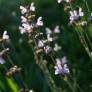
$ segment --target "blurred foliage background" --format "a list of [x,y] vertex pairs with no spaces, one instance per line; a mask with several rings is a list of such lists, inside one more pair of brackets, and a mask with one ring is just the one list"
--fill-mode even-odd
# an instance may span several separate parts
[[[35,2],[36,6],[36,12],[37,16],[42,16],[44,21],[44,27],[41,31],[45,32],[44,28],[46,27],[50,27],[52,29],[57,25],[59,25],[61,30],[61,32],[59,42],[60,43],[62,47],[62,51],[61,53],[62,55],[66,55],[69,61],[69,67],[71,71],[72,74],[80,86],[83,90],[83,92],[92,92],[92,62],[89,58],[80,42],[78,37],[76,33],[72,27],[70,27],[67,25],[69,20],[68,17],[67,13],[64,13],[63,7],[61,4],[59,5],[56,0],[6,0],[0,0],[0,33],[2,34],[4,30],[7,30],[10,36],[12,44],[7,44],[6,47],[10,47],[11,50],[9,54],[14,63],[21,67],[22,67],[22,79],[26,82],[27,86],[31,89],[33,88],[35,91],[36,92],[50,92],[50,90],[47,83],[44,78],[44,76],[41,70],[40,69],[36,64],[34,60],[34,55],[33,57],[32,51],[30,47],[27,42],[27,40],[25,37],[21,36],[19,31],[18,28],[21,23],[20,16],[21,16],[19,7],[21,6],[19,5],[25,5],[29,4],[30,6],[31,1]],[[15,81],[10,79],[5,76],[5,71],[3,70],[3,66],[0,65],[0,92],[16,92],[17,84]],[[56,76],[53,75],[55,80],[56,84],[65,90],[64,92],[69,92],[68,88],[67,87],[63,81],[60,82],[60,79]],[[82,0],[74,0],[76,1],[75,5],[83,7],[86,14],[87,14],[87,12]],[[88,34],[91,40],[92,40],[92,29],[90,25],[88,32]],[[91,2],[92,4],[92,1],[91,0],[87,0],[89,4],[90,9],[92,9]],[[11,66],[6,58],[7,63],[6,64],[7,68]],[[22,86],[20,83],[20,87]],[[24,40],[21,39],[24,38]]]

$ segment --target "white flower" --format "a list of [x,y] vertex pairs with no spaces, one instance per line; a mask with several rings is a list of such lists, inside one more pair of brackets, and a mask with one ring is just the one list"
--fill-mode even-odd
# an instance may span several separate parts
[[45,28],[46,32],[46,34],[52,34],[52,30],[48,29],[50,28]]
[[19,27],[20,33],[23,34],[27,32],[23,27]]
[[67,59],[65,55],[62,59],[62,63],[64,64],[67,63]]
[[70,72],[68,67],[67,64],[64,64],[64,72],[65,74],[69,74]]
[[47,27],[45,28],[46,32],[46,34],[52,34],[52,32],[56,33],[60,33],[60,30],[58,25],[54,28],[53,32],[50,28]]
[[54,30],[54,33],[60,33],[60,31],[59,26],[56,26]]
[[43,41],[39,40],[38,42],[38,46],[39,48],[44,47],[44,45]]
[[69,0],[57,0],[58,3],[60,3],[64,1],[68,3],[71,1]]
[[21,22],[27,22],[27,19],[23,16],[21,16]]
[[30,8],[31,11],[35,11],[34,1],[33,3],[32,1]]
[[44,47],[44,50],[46,54],[50,53],[52,49],[51,47],[47,45],[47,46]]
[[4,64],[5,62],[5,61],[0,55],[0,64]]
[[62,49],[61,48],[56,42],[54,46],[54,51],[58,51]]
[[47,34],[47,38],[48,42],[52,42],[53,40],[53,39],[50,34]]
[[29,31],[31,28],[31,26],[27,23],[23,23],[22,26],[23,26],[25,30]]
[[33,92],[33,90],[29,90],[29,92]]
[[9,34],[8,36],[6,29],[3,33],[3,37],[1,37],[5,40],[8,40],[9,38]]
[[27,9],[25,7],[21,6],[20,7],[22,15],[23,14],[27,13]]
[[58,3],[60,3],[65,0],[57,0]]
[[61,59],[57,58],[56,59],[56,65],[61,65]]
[[83,13],[82,8],[79,8],[79,16],[84,16],[84,11]]
[[39,26],[43,26],[42,16],[41,18],[40,16],[37,20],[37,21],[36,25]]

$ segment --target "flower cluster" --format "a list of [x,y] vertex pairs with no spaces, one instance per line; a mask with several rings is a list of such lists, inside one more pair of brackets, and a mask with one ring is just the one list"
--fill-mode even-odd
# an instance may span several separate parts
[[[89,26],[91,26],[92,20],[92,14],[90,9],[89,8],[87,1],[85,0],[83,2],[85,5],[87,9],[87,13],[89,14],[86,14],[82,7],[81,5],[81,7],[77,5],[76,7],[75,5],[73,6],[74,3],[72,2],[77,0],[57,0],[58,3],[63,3],[61,4],[63,4],[64,8],[64,12],[65,10],[67,14],[68,12],[69,18],[69,25],[73,25],[72,26],[75,30],[77,34],[79,37],[79,39],[81,43],[85,49],[91,60],[92,60],[91,51],[92,53],[91,49],[92,51],[92,43],[89,36],[87,32],[89,30]],[[61,2],[66,2],[64,3]]]
[[[46,39],[43,35],[43,33],[40,33],[36,34],[35,38],[37,42],[37,48],[38,48],[37,52],[42,51],[44,51],[45,54],[48,54],[52,52],[52,51],[56,51],[56,52],[60,50],[61,50],[61,46],[59,46],[57,42],[56,42],[55,41],[58,37],[57,36],[58,33],[60,33],[59,25],[58,27],[57,25],[53,31],[51,29],[47,28],[45,28],[46,32]],[[51,44],[54,42],[56,43],[54,45],[53,43],[53,47],[52,48]]]
[[[27,34],[23,36],[27,36],[28,40],[29,43],[32,49],[34,55],[34,59],[35,59],[38,65],[42,70],[45,75],[45,77],[48,82],[52,92],[58,92],[54,84],[53,78],[50,77],[52,77],[49,73],[49,69],[54,68],[54,75],[70,75],[70,71],[68,65],[68,61],[66,56],[61,56],[61,50],[62,48],[58,42],[58,40],[60,32],[60,27],[57,25],[53,30],[47,27],[43,30],[46,30],[43,32],[39,30],[36,29],[44,25],[43,21],[43,17],[42,16],[36,17],[35,13],[36,9],[36,8],[33,1],[29,6],[20,6],[21,14],[21,26],[19,26],[20,33],[23,34]],[[77,6],[76,8],[75,4],[73,8],[72,6],[73,2],[77,0],[57,0],[58,3],[62,3],[64,7],[64,12],[65,10],[67,14],[68,12],[69,24],[73,26],[76,31],[78,35],[80,40],[89,56],[91,59],[92,61],[92,47],[90,44],[91,41],[90,40],[85,30],[86,30],[88,26],[92,23],[92,14],[90,11],[89,14],[86,19],[86,16],[85,18],[86,13],[83,11],[82,6]],[[0,64],[4,67],[6,74],[6,76],[10,78],[12,77],[12,79],[16,77],[15,75],[19,74],[20,73],[22,68],[14,64],[8,54],[8,53],[10,50],[9,48],[5,48],[4,43],[10,42],[10,38],[6,30],[5,30],[2,35],[0,39],[0,42],[3,49],[0,52]],[[19,92],[33,92],[33,90],[29,90],[24,84],[24,80],[20,83],[24,86],[21,88],[19,88]],[[7,67],[6,62],[6,61],[4,58],[4,56],[8,56],[6,58],[10,60],[8,60],[9,62],[11,67]],[[49,65],[48,63],[50,59],[52,61],[54,61],[50,63],[54,66],[48,69]],[[67,82],[71,88],[72,89],[72,86]],[[24,40],[20,39],[20,43],[21,42]],[[75,86],[77,87],[77,83]],[[75,89],[73,90],[74,92],[75,90]],[[87,1],[86,4],[87,6]],[[20,77],[19,75],[18,77]],[[88,6],[87,7],[88,9]],[[22,83],[23,82],[23,85]]]
[[[61,50],[61,46],[59,46],[59,44],[57,42],[58,38],[58,34],[60,34],[60,29],[58,25],[54,28],[54,30],[49,29],[51,28],[46,27],[45,30],[46,31],[45,34],[42,32],[35,31],[35,27],[36,28],[40,26],[44,26],[43,25],[42,17],[39,17],[35,23],[34,18],[34,16],[36,15],[32,14],[35,10],[34,2],[33,4],[32,2],[30,7],[24,7],[22,6],[20,7],[22,15],[21,17],[22,27],[19,27],[21,33],[26,33],[26,31],[29,35],[28,34],[29,38],[29,42],[31,42],[31,46],[33,42],[34,44],[33,43],[34,48],[35,52],[36,50],[37,57],[39,54],[40,56],[42,52],[43,53],[47,55],[52,55],[50,54],[54,52],[57,53]],[[55,66],[55,74],[68,74],[69,72],[69,68],[68,70],[67,64],[63,63],[61,67],[61,63],[59,63],[58,61],[60,60],[56,59],[57,64]],[[63,59],[62,57],[62,62],[66,61],[65,56]],[[70,2],[67,0],[66,0],[66,2]],[[61,62],[61,59],[60,61]]]
[[[66,56],[61,56],[61,53],[62,48],[58,42],[58,40],[60,32],[60,27],[57,25],[53,30],[47,27],[43,30],[46,30],[43,32],[39,30],[36,29],[44,25],[43,21],[43,17],[42,16],[38,17],[37,18],[35,14],[36,8],[33,1],[29,6],[20,6],[21,14],[21,26],[19,26],[20,33],[23,34],[27,34],[22,37],[27,36],[28,41],[32,49],[34,55],[34,59],[43,72],[43,75],[44,73],[46,79],[48,82],[49,87],[50,87],[52,92],[57,92],[54,82],[49,70],[54,68],[54,72],[52,71],[50,71],[54,73],[54,75],[62,75],[58,77],[61,77],[63,74],[65,78],[67,76],[65,75],[70,75],[70,69],[69,71],[68,61]],[[90,39],[89,39],[87,34],[86,31],[82,31],[85,30],[86,30],[90,23],[91,25],[92,21],[92,15],[91,11],[87,17],[87,19],[85,15],[87,14],[83,11],[82,5],[81,7],[79,6],[76,7],[75,4],[72,8],[73,1],[77,1],[75,0],[57,0],[58,3],[62,3],[64,7],[64,11],[69,14],[68,15],[69,21],[68,21],[71,26],[75,28],[80,40],[84,47],[91,59],[92,61],[92,49],[90,45]],[[6,77],[14,79],[12,78],[14,78],[16,82],[17,83],[16,78],[22,76],[20,76],[15,77],[20,73],[22,68],[17,65],[15,65],[11,58],[10,58],[8,53],[10,50],[9,48],[5,48],[4,43],[6,44],[6,42],[10,42],[10,38],[6,30],[3,33],[1,39],[0,37],[0,42],[3,49],[0,52],[0,63],[4,68],[6,73]],[[33,92],[33,90],[29,90],[28,86],[27,88],[23,80],[18,84],[19,86],[19,92]],[[7,67],[6,61],[4,58],[5,55],[8,60],[10,64],[11,62],[10,67]],[[68,82],[69,81],[66,81],[69,86],[72,87]],[[51,64],[53,65],[49,68],[49,64]],[[24,39],[20,39],[20,42],[24,41],[22,40]],[[51,61],[48,65],[49,60],[53,61],[52,62]],[[22,84],[21,88],[20,89],[20,84]],[[67,77],[71,77],[73,76],[69,76]],[[77,83],[75,86],[77,87]],[[88,40],[89,42],[89,43],[87,42]],[[75,91],[74,89],[73,91]]]
[[[35,15],[31,13],[34,13],[35,9],[34,3],[32,2],[30,7],[26,7],[20,6],[21,12],[22,14],[21,19],[22,25],[23,26],[19,27],[21,34],[26,33],[32,34],[31,33],[34,31],[32,30],[40,26],[44,26],[43,25],[42,17],[38,17],[37,21],[36,22],[34,21]],[[46,40],[43,36],[43,33],[37,32],[36,33],[34,36],[37,46],[36,47],[36,52],[39,53],[41,51],[43,51],[47,54],[51,52],[52,51],[52,47],[47,44],[51,42],[52,42],[57,39],[56,35],[54,38],[53,33],[58,34],[56,33],[60,33],[59,26],[56,26],[56,27],[53,32],[48,28],[46,28],[46,34],[47,38]],[[54,51],[57,51],[61,49],[61,48],[56,42],[54,46]]]
[[[19,74],[21,71],[21,67],[19,67],[13,63],[11,59],[8,54],[10,53],[7,53],[11,50],[10,49],[5,47],[5,45],[3,44],[9,43],[7,44],[11,43],[10,38],[7,31],[5,30],[0,38],[0,43],[3,49],[3,50],[0,51],[0,64],[4,67],[6,74],[6,75],[8,78],[12,78],[13,79],[15,75]],[[26,88],[22,88],[17,92],[33,92],[33,90],[30,90],[25,87]],[[6,64],[6,60],[4,58],[5,55],[9,61],[9,62],[11,66],[8,70],[8,68]],[[22,80],[21,84],[23,82],[24,83]],[[23,13],[25,12],[23,11],[22,11]],[[17,82],[16,79],[15,81]],[[26,10],[25,9],[25,11],[26,11]],[[18,83],[18,85],[19,85],[19,84]]]
[[20,32],[21,34],[25,33],[29,33],[33,31],[33,28],[37,28],[38,27],[43,26],[43,23],[41,15],[39,18],[38,16],[38,18],[35,22],[35,14],[34,16],[35,8],[33,1],[30,6],[26,7],[20,6],[22,16],[21,17],[22,26],[19,27]]
[[53,46],[52,50],[57,52],[57,51],[61,50],[61,45],[60,47],[56,41],[58,37],[57,34],[61,33],[60,32],[59,26],[57,26],[53,29],[55,30],[52,30],[49,28],[44,29],[46,30],[47,41],[50,43],[54,43]]
[[[92,13],[90,12],[90,13],[87,19],[85,18],[85,15],[82,8],[81,7],[76,7],[74,8],[72,7],[72,2],[74,2],[75,0],[57,0],[58,3],[66,2],[66,3],[63,3],[64,6],[64,11],[68,11],[69,14],[69,20],[71,21],[69,22],[70,24],[75,24],[79,26],[83,27],[89,24],[89,23],[92,23]],[[88,6],[86,6],[88,8]],[[66,3],[68,3],[66,4]],[[86,3],[86,4],[88,4]]]
[[[0,52],[0,64],[4,65],[6,62],[6,61],[3,57],[8,55],[8,52],[11,50],[9,48],[5,48],[4,43],[7,43],[10,39],[10,38],[6,30],[3,32],[3,34],[1,38],[0,37],[1,41],[0,39],[3,50]],[[11,67],[7,72],[6,75],[9,76],[15,74],[15,73],[20,71],[22,69],[17,67],[19,66],[14,65],[16,66]]]
[[[49,60],[48,62],[47,58],[52,58],[50,59],[54,62],[51,63],[55,63],[54,64],[53,68],[55,65],[55,75],[59,74],[64,75],[70,74],[69,73],[69,69],[67,65],[66,58],[66,57],[61,58],[63,59],[58,58],[59,56],[58,57],[60,50],[61,52],[61,47],[58,42],[57,43],[59,37],[58,37],[60,33],[60,29],[58,25],[52,30],[51,29],[47,27],[45,28],[45,32],[44,32],[37,30],[37,28],[43,26],[42,16],[41,18],[41,16],[36,19],[36,15],[34,13],[35,9],[36,9],[33,2],[32,2],[30,6],[25,6],[27,7],[20,6],[21,12],[22,13],[21,20],[22,26],[19,27],[21,35],[22,34],[27,33],[28,39],[28,41],[32,49],[34,56],[35,61],[36,59],[36,64],[38,64],[38,65],[42,70],[44,74],[44,71],[46,75],[47,73],[46,77],[48,74],[48,76],[47,80],[52,83],[50,84],[52,85],[53,83],[52,82],[53,78],[52,80],[48,79],[52,77],[50,76],[49,71],[47,67]],[[69,2],[68,0],[64,0],[64,1]],[[45,67],[46,71],[44,69]],[[46,61],[45,63],[43,62]]]
[[79,7],[78,9],[71,11],[70,12],[70,22],[71,24],[77,22],[75,21],[79,21],[81,17],[85,16],[84,15],[84,11],[83,13],[82,8]]
[[70,73],[69,70],[69,69],[67,65],[67,60],[65,56],[64,57],[60,59],[61,58],[56,58],[55,73],[55,75],[61,74],[65,75]]

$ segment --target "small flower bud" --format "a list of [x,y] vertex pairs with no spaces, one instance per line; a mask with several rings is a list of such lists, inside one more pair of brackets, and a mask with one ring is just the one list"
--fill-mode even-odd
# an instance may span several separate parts
[[8,72],[5,74],[9,77],[15,74],[16,73],[21,71],[21,68],[15,65],[15,66],[10,68]]
[[30,11],[35,11],[35,9],[34,2],[32,2],[30,6]]
[[9,34],[8,36],[6,29],[3,33],[2,39],[7,40],[9,39]]
[[41,18],[40,16],[37,20],[37,21],[36,25],[39,26],[43,26],[42,16]]

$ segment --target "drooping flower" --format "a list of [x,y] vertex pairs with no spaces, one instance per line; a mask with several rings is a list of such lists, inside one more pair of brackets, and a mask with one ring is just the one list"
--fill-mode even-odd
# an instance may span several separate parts
[[30,6],[30,11],[35,11],[35,9],[34,2],[32,2]]
[[52,34],[52,30],[47,27],[44,29],[46,30],[46,34]]
[[79,14],[80,18],[82,16],[84,16],[84,11],[83,13],[81,6],[79,9]]
[[41,15],[37,20],[37,21],[36,25],[39,26],[43,26],[43,23]]
[[9,34],[8,36],[6,29],[3,33],[2,39],[7,40],[9,39]]
[[54,45],[54,51],[58,51],[61,50],[61,46],[59,46],[56,42]]
[[53,40],[53,36],[52,38],[50,34],[47,34],[47,38],[48,42],[52,42]]
[[27,13],[27,8],[26,8],[22,6],[20,6],[21,12],[23,14]]
[[60,33],[60,30],[58,25],[57,25],[54,30],[54,33]]
[[21,22],[23,23],[27,22],[27,19],[23,16],[21,16]]
[[31,28],[31,27],[29,23],[23,23],[22,25],[25,30],[29,31]]
[[68,62],[66,57],[65,55],[62,59],[62,64],[66,64]]
[[44,44],[42,40],[39,40],[38,43],[38,47],[40,48],[44,47]]
[[23,34],[27,32],[24,28],[20,26],[19,29],[21,34]]

